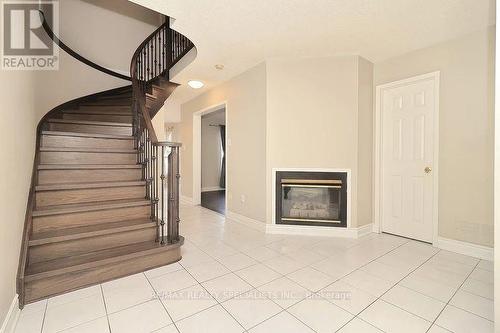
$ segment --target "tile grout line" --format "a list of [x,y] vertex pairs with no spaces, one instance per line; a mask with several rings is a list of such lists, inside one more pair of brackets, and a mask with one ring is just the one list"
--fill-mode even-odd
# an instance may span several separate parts
[[104,295],[102,284],[99,284],[100,289],[101,293],[101,296],[104,304],[106,316],[107,321],[109,330],[110,333],[112,333],[111,325],[110,324],[109,315],[108,313],[106,301]]
[[[431,322],[421,317],[420,316],[410,312],[394,304],[383,299],[382,298],[382,297],[396,286],[402,281],[434,257],[439,253],[442,251],[440,250],[437,251],[431,256],[407,274],[397,282],[390,288],[380,295],[376,300],[371,303],[356,315],[356,317],[357,317],[370,306],[376,302],[376,301],[380,300],[392,305],[412,315],[422,319],[428,322]],[[431,326],[432,328],[433,323],[429,326],[429,330]],[[407,288],[411,290],[413,289]],[[361,317],[358,318],[362,319]],[[381,328],[376,327],[379,329]]]
[[[407,241],[397,246],[391,250],[387,252],[385,252],[379,256],[370,261],[365,264],[358,267],[352,271],[340,277],[339,278],[323,288],[324,289],[340,280],[346,276],[363,267],[364,267],[380,258],[396,250],[406,244],[410,243],[411,241],[412,240],[407,240]],[[290,280],[295,283],[297,283],[286,276],[290,274],[291,274],[307,267],[309,267],[313,264],[306,264],[306,265],[302,267],[287,273],[288,274],[283,274],[279,272],[276,272],[282,275],[282,276],[278,278],[264,284],[263,285],[279,279],[284,277]],[[204,253],[210,257],[214,259],[222,265],[227,268],[232,272],[230,269],[218,260],[207,253],[202,249],[200,247],[193,243],[194,246]],[[431,256],[430,258],[425,261],[419,266],[417,266],[414,270],[410,271],[407,275],[400,280],[392,287],[389,290],[393,288],[398,283],[407,276],[417,269],[431,258],[433,257]],[[307,324],[304,323],[298,318],[286,310],[292,306],[286,308],[282,311],[278,313],[278,314],[284,311],[291,315],[295,318],[297,319],[305,325],[310,328]],[[278,253],[282,256],[299,263],[299,262],[294,260],[294,259],[287,256],[287,254],[284,254],[278,251],[268,248],[269,249]],[[360,246],[364,243],[370,240],[371,239],[368,239],[359,244],[355,244],[347,248],[346,250]],[[259,261],[254,258],[251,259],[253,259],[274,271],[271,267],[267,266],[264,262]],[[280,239],[269,243],[263,246],[267,248],[267,245],[277,242],[281,241],[284,239]],[[340,329],[351,321],[358,316],[354,315],[352,319],[350,320],[340,328],[338,329]],[[262,322],[252,327],[252,328],[263,323],[264,322],[270,319],[275,316],[271,316],[273,317],[268,318]],[[229,244],[228,244],[223,241],[221,241],[223,244],[228,246],[232,248],[233,247]],[[371,303],[361,311],[360,312],[360,313],[369,306],[375,302],[378,298],[373,302]],[[325,260],[329,258],[331,258],[334,256],[330,256],[317,261]],[[307,246],[301,246],[295,250],[299,250],[306,247]],[[322,241],[320,240],[314,243],[312,244],[314,245],[318,244]],[[238,249],[234,249],[236,250],[240,253],[243,253]],[[303,301],[304,300],[302,300],[298,302],[294,304],[294,305],[299,303]],[[437,254],[440,251],[437,251],[433,256]],[[185,268],[188,272],[191,276],[191,273]],[[277,304],[271,299],[269,299],[274,303]],[[224,275],[223,276],[230,274],[228,273]],[[253,288],[256,289],[258,292],[258,288]],[[312,252],[317,254],[316,252],[312,251]],[[222,304],[220,306],[224,307]],[[313,294],[317,294],[315,293],[313,292]],[[380,297],[384,295],[382,293],[382,295]],[[277,305],[281,307],[279,304]],[[246,255],[245,253],[242,254]],[[324,274],[326,273],[321,272]],[[297,285],[301,286],[300,284]],[[329,302],[332,304],[334,303]],[[210,280],[205,281],[206,282]],[[266,298],[268,298],[267,295]]]
[[[356,318],[357,318],[380,330],[380,331],[385,332],[385,331],[362,319],[359,315],[370,306],[374,303],[388,291],[393,288],[401,281],[407,276],[420,267],[420,265],[411,271],[396,283],[384,293],[377,298],[372,302],[370,303],[360,311],[356,314],[354,314],[353,318],[347,322],[336,331],[338,332],[345,326]],[[347,274],[339,278],[335,281],[329,285],[323,288],[322,290],[326,288],[339,281],[345,277],[377,260],[386,255],[394,251],[411,242],[409,239],[408,241],[381,255],[367,263],[359,267]],[[357,289],[360,289],[354,286],[347,282],[346,283]],[[339,306],[339,307],[348,312],[348,311]],[[439,252],[438,250],[433,256]],[[319,297],[323,297],[320,294]],[[369,294],[373,297],[374,295]],[[326,299],[328,301],[333,304],[333,303]],[[390,281],[391,283],[394,281]]]
[[40,332],[43,333],[44,326],[45,324],[45,320],[48,308],[48,300],[47,298],[44,309],[44,314],[42,319],[42,323],[41,327]]
[[[233,299],[239,295],[244,294],[244,292],[222,302],[215,298],[213,299],[218,303],[213,306],[220,305],[239,325],[243,328],[245,332],[257,326],[279,314],[287,310],[281,306],[274,301],[265,294],[261,292],[255,287],[240,277],[235,273],[225,266],[230,272],[221,276],[202,282],[204,283],[216,279],[220,277],[228,275],[232,273],[239,277],[239,278],[243,280],[250,285],[253,289],[245,292],[249,292],[254,290],[279,307],[282,310],[270,317],[262,321],[247,329],[226,309],[222,303]],[[178,263],[198,282],[198,284],[210,294],[206,289],[188,270],[188,269],[183,266],[182,263]],[[287,277],[283,275],[264,284],[263,285],[270,283],[281,278]],[[251,258],[257,261],[257,264],[262,264],[274,271],[274,270],[261,262],[256,260],[257,259]],[[199,250],[211,257],[209,254],[205,252],[201,249]],[[253,266],[253,265],[240,269],[241,270]],[[196,313],[204,311],[210,308],[202,310]],[[183,319],[193,316],[194,314],[187,317]],[[310,328],[310,327],[301,321],[305,325]],[[279,271],[275,273],[281,274]],[[218,260],[214,258],[216,261]]]
[[[422,266],[426,263],[433,257],[438,254],[442,250],[438,250],[438,251],[412,270],[408,272],[405,276],[395,283],[395,284],[366,307],[352,318],[349,322],[356,318],[362,321],[368,323],[358,316],[358,315],[365,310],[375,302],[383,297],[386,293],[392,289],[397,285],[403,280]],[[383,254],[367,263],[356,268],[352,271],[338,278],[333,282],[325,287],[323,289],[340,280],[346,276],[356,271],[361,269],[376,260],[396,250],[400,247],[411,242],[409,239],[408,241]],[[207,253],[201,248],[197,244],[193,243],[196,248],[206,254],[210,257],[214,259],[230,270],[230,273],[224,274],[223,276],[233,273],[239,276],[236,272],[240,271],[246,268],[257,265],[259,263],[274,271],[271,267],[267,266],[264,262],[256,259],[252,257],[251,258],[257,261],[257,263],[246,267],[236,271],[231,270],[217,259],[211,255]],[[283,239],[274,240],[264,245],[259,245],[277,253],[280,255],[295,261],[294,259],[288,256],[288,254],[280,252],[268,247],[268,245],[282,241],[287,238],[281,238]],[[315,262],[307,264],[303,267],[285,274],[278,272],[277,273],[283,275],[271,281],[266,283],[266,284],[281,278],[284,277],[290,279],[287,275],[291,274],[299,270],[303,269],[307,267],[315,268],[311,266]],[[233,248],[232,245],[221,241],[222,244],[234,249],[239,253],[241,253],[246,256],[250,257],[245,253],[238,249]],[[398,306],[386,301],[388,303],[404,311],[422,319],[428,321],[428,320],[403,309]],[[347,250],[361,245],[366,242],[358,244],[354,244],[343,250]],[[436,299],[432,297],[417,291],[410,288],[404,287],[406,288],[420,294],[428,297],[434,299]],[[265,320],[266,321],[284,311],[288,312],[287,308],[275,315]],[[309,245],[305,245],[297,248],[295,251],[299,250],[308,246]],[[318,261],[325,260],[333,256],[328,256]],[[313,245],[319,244],[322,240],[317,241],[319,242],[314,242]],[[313,253],[321,255],[313,250]],[[479,263],[479,261],[474,268],[473,271]],[[214,279],[211,279],[204,282],[206,282]],[[259,287],[254,287],[255,290]],[[297,303],[303,302],[302,300]],[[293,316],[290,312],[289,314]],[[431,323],[432,328],[433,323]],[[369,241],[370,239],[365,240]],[[465,281],[462,283],[462,286]],[[374,326],[369,323],[371,326]],[[302,264],[302,262],[298,262]],[[294,282],[293,280],[290,281]]]
[[242,327],[244,331],[246,330],[244,326],[224,307],[219,301],[219,300],[212,296],[208,290],[181,264],[183,263],[179,263],[190,276],[207,292],[216,302],[214,305],[200,311],[196,313],[186,317],[181,320],[183,320],[190,317],[194,316],[194,315],[209,309],[218,305],[236,321],[236,323]]
[[[494,320],[492,320],[470,311],[466,309],[460,307],[454,304],[449,304],[449,305],[457,308],[464,311],[489,321],[494,323]],[[493,300],[486,297],[480,296],[482,295],[477,295],[468,291],[467,291],[460,288],[455,292],[461,291],[477,297],[479,297],[488,301],[493,301]],[[477,281],[476,279],[475,281]],[[450,300],[451,302],[451,299]]]
[[[442,310],[441,310],[432,323],[431,326],[434,325],[437,320],[438,319],[449,304],[456,294],[461,288],[473,272],[477,267],[480,261],[479,259],[478,261],[474,266],[474,267],[464,280],[449,299],[446,303]],[[427,333],[430,329],[430,328],[427,331]]]
[[[333,282],[321,289],[323,289],[328,287],[340,280],[344,277],[376,260],[385,255],[395,250],[408,243],[410,241],[407,241],[397,246],[393,249],[377,257],[364,265],[363,265],[348,273],[343,276],[338,278]],[[323,298],[322,296],[317,294],[317,292],[312,292],[312,294],[316,295],[323,299],[347,312],[352,315],[353,315],[353,318],[352,318],[339,328],[337,331],[341,329],[355,318],[358,316],[353,314],[338,306],[338,305],[334,304],[327,299]],[[306,324],[300,319],[298,318],[293,314],[288,311],[288,309],[297,304],[304,301],[307,297],[306,298],[284,309],[286,312],[314,331],[316,331],[310,327]],[[261,323],[260,324],[272,318],[272,316]],[[289,273],[288,274],[292,273],[296,271],[294,271]],[[353,246],[349,248],[352,248],[356,246]],[[305,267],[310,267],[310,265],[309,265]],[[329,274],[323,273],[327,275]],[[293,280],[290,281],[294,282]],[[304,289],[308,290],[307,288]],[[374,325],[369,324],[372,326]],[[372,304],[371,302],[370,305]]]
[[[177,326],[172,317],[166,308],[161,299],[160,298],[159,301],[165,311],[170,319],[175,328],[176,328],[177,332],[180,332]],[[158,294],[156,290],[149,279],[147,275],[143,272],[142,274],[143,274],[147,281],[150,286],[155,294],[156,295],[158,296]],[[165,326],[166,327],[170,326],[170,324]],[[165,328],[164,327],[157,329],[159,330],[163,328]]]

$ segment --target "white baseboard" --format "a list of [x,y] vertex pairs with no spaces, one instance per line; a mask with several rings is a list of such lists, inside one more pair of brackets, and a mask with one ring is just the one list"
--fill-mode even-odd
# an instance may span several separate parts
[[365,236],[373,232],[373,223],[371,223],[355,228],[357,231],[357,238]]
[[226,211],[226,219],[246,226],[256,230],[271,234],[299,235],[312,236],[325,236],[351,238],[358,238],[366,235],[372,232],[372,224],[368,224],[357,228],[340,228],[332,227],[310,226],[292,225],[272,224],[268,224],[231,211]]
[[8,312],[6,316],[3,321],[2,325],[0,329],[0,333],[10,333],[14,332],[15,327],[17,323],[21,311],[19,308],[18,295],[16,294],[12,302]]
[[213,187],[205,187],[201,189],[201,192],[218,191],[224,190],[226,189],[221,187],[215,186]]
[[494,249],[491,247],[484,246],[466,242],[440,237],[438,237],[436,243],[433,245],[441,249],[450,251],[482,259],[486,260],[493,261],[494,253]]
[[253,229],[264,232],[266,231],[266,225],[265,223],[245,216],[231,211],[226,211],[226,220],[232,221],[246,226]]
[[179,200],[181,203],[189,205],[193,205],[193,199],[190,197],[185,196],[181,195],[180,194]]
[[356,228],[325,227],[317,226],[288,225],[279,224],[266,224],[266,233],[273,234],[303,235],[308,236],[340,237],[345,238],[358,238],[362,236],[366,235],[370,233],[372,228],[371,224]]

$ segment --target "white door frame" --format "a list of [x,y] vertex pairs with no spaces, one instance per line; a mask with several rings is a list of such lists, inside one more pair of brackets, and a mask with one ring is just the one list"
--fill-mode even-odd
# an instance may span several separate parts
[[438,180],[439,170],[438,166],[439,162],[439,111],[440,71],[433,72],[404,79],[376,86],[376,99],[374,125],[374,189],[373,193],[374,203],[374,221],[373,232],[380,233],[382,230],[382,218],[383,192],[382,183],[383,179],[382,148],[383,147],[382,138],[383,131],[382,124],[382,113],[381,98],[384,90],[412,83],[431,79],[435,81],[434,101],[435,105],[434,114],[433,155],[433,167],[432,171],[433,181],[433,209],[432,217],[433,232],[432,241],[433,245],[437,245],[438,233],[438,210],[439,194],[438,192],[439,184]]
[[[193,185],[193,195],[192,199],[194,205],[201,205],[201,191],[202,187],[201,182],[202,163],[201,152],[201,116],[218,111],[224,108],[225,110],[225,119],[226,129],[228,124],[228,113],[227,102],[223,101],[193,113]],[[227,169],[227,157],[226,160],[226,189],[228,188]],[[226,153],[228,149],[228,140],[227,142],[228,135],[226,130]],[[226,192],[225,201],[225,207],[227,208],[228,197]]]

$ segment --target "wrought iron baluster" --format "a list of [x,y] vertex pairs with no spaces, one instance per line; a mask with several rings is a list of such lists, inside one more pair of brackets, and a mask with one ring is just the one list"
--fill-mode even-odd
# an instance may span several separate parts
[[179,181],[180,177],[179,170],[179,148],[180,147],[176,146],[171,147],[171,152],[169,156],[168,167],[169,167],[168,180],[168,193],[169,199],[168,216],[169,230],[168,235],[170,243],[175,243],[179,238],[179,208],[178,204],[179,200]]
[[[157,225],[157,230],[158,232],[159,222],[159,205],[158,188],[159,184],[158,171],[158,160],[160,157],[158,154],[158,147],[156,144],[154,147],[156,159],[155,157],[155,174],[154,178],[155,186],[155,208],[154,206],[155,211],[154,216],[155,214],[155,222]],[[157,240],[159,240],[159,235],[157,232]]]
[[165,146],[161,146],[161,177],[160,175],[161,183],[161,218],[160,222],[161,240],[161,245],[165,244],[165,232],[164,228],[165,224]]

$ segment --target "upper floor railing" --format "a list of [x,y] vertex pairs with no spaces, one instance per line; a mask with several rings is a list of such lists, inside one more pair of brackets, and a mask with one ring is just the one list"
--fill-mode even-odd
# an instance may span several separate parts
[[157,223],[157,239],[161,244],[178,242],[179,238],[179,155],[180,143],[168,142],[160,142],[152,124],[152,119],[163,105],[165,101],[177,85],[169,81],[169,70],[194,46],[192,42],[184,36],[170,28],[168,16],[164,23],[143,41],[134,54],[130,68],[133,91],[133,130],[136,148],[139,150],[138,161],[143,167],[143,178],[147,184],[146,198],[151,200],[151,219]]

